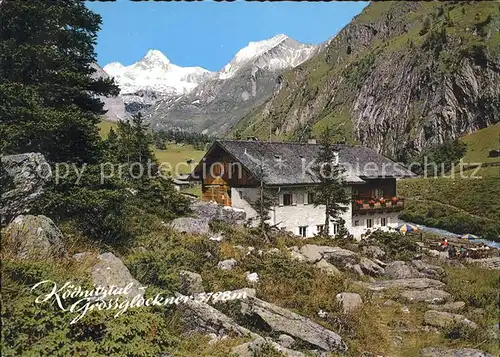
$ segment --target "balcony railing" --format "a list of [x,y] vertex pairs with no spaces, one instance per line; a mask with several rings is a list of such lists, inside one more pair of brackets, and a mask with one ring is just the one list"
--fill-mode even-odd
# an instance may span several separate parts
[[385,198],[374,199],[358,198],[353,200],[352,206],[352,210],[354,214],[361,214],[378,212],[382,212],[401,211],[404,207],[404,198],[400,197],[383,197]]

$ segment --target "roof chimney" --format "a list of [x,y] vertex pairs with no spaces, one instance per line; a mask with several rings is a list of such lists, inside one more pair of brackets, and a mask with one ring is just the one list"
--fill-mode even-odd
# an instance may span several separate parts
[[316,140],[317,139],[311,138],[309,139],[308,140],[308,144],[316,144],[317,143]]

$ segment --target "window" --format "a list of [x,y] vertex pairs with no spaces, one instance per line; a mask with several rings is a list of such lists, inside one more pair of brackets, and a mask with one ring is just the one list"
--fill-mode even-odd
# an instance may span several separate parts
[[383,217],[381,219],[381,226],[386,226],[386,219],[387,218]]
[[340,224],[333,224],[333,232],[334,236],[336,234],[338,234],[340,226],[338,225]]
[[323,233],[324,229],[324,225],[317,225],[316,227],[318,235],[319,234]]
[[380,198],[384,197],[384,190],[382,189],[375,189],[375,198]]
[[307,226],[299,226],[299,235],[303,237],[306,237],[307,235]]
[[307,195],[307,203],[310,204],[314,204],[315,202],[315,193],[313,192],[309,192]]
[[372,228],[372,219],[367,219],[366,222],[366,227],[368,228]]
[[356,197],[359,196],[359,191],[357,187],[353,187],[352,190],[352,196]]
[[292,205],[292,194],[283,194],[283,205],[288,206]]
[[359,220],[355,220],[354,222],[354,226],[360,226],[360,221]]

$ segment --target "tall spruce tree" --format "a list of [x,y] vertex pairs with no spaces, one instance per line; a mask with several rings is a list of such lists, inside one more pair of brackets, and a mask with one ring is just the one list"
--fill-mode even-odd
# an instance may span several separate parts
[[252,203],[252,207],[256,210],[260,230],[265,239],[268,240],[269,237],[268,232],[270,227],[267,222],[271,219],[270,213],[273,206],[275,202],[274,198],[268,189],[265,183],[266,176],[265,167],[265,160],[262,156],[258,163],[258,167],[257,178],[259,182],[259,191],[258,198]]
[[333,143],[333,138],[334,134],[328,126],[321,135],[319,142],[321,147],[316,158],[316,164],[313,169],[319,181],[319,185],[315,188],[315,206],[321,205],[325,205],[325,223],[323,233],[325,236],[329,236],[329,229],[331,218],[339,222],[341,213],[347,211],[347,205],[350,204],[350,198],[345,187],[345,181],[342,174],[343,170],[340,164],[336,162],[337,159],[335,153],[339,150]]
[[1,112],[0,131],[2,135],[2,151],[6,153],[41,152],[51,162],[62,162],[89,163],[96,162],[101,155],[97,125],[103,112],[103,104],[96,96],[118,95],[118,89],[110,79],[100,79],[91,77],[95,70],[89,66],[97,60],[94,50],[97,32],[100,28],[101,17],[87,9],[81,0],[24,1],[6,0],[0,3],[0,84]]

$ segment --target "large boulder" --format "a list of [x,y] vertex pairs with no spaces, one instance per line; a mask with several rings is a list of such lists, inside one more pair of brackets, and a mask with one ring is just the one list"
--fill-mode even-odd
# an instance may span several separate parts
[[347,263],[357,263],[357,254],[351,251],[338,247],[324,246],[320,246],[311,244],[307,244],[301,247],[300,252],[305,258],[308,262],[313,263],[319,262],[323,258],[334,261],[334,264],[338,263],[343,266]]
[[409,264],[419,272],[421,276],[429,278],[438,279],[440,279],[443,274],[444,274],[444,270],[442,267],[427,263],[421,260],[412,260]]
[[[181,318],[187,331],[201,333],[213,333],[217,336],[224,336],[228,331],[237,336],[250,337],[254,339],[260,338],[259,335],[237,324],[233,319],[206,303],[192,300],[187,297],[178,307],[181,317]],[[246,296],[253,296],[255,293],[251,293]]]
[[441,305],[433,304],[428,305],[428,309],[432,310],[453,312],[462,310],[466,306],[465,302],[461,301],[456,301],[458,302],[452,302]]
[[424,320],[425,324],[436,327],[443,328],[456,323],[462,324],[470,327],[475,329],[477,326],[475,323],[469,320],[463,315],[446,312],[442,311],[429,310],[424,313]]
[[314,264],[314,266],[324,272],[328,275],[342,275],[342,273],[333,265],[329,263],[324,259],[321,259],[320,261]]
[[426,278],[412,278],[408,279],[383,280],[371,283],[361,283],[369,290],[376,291],[380,291],[392,288],[396,288],[414,290],[421,290],[431,288],[442,288],[446,285],[440,281],[432,279]]
[[249,318],[256,318],[257,322],[266,326],[266,330],[272,330],[276,332],[285,333],[297,339],[304,341],[325,351],[343,351],[347,350],[347,346],[340,336],[334,332],[327,329],[309,319],[295,313],[291,311],[261,300],[257,298],[250,298],[241,302],[242,307],[241,312]]
[[290,336],[285,334],[280,334],[280,336],[278,338],[278,343],[282,346],[286,348],[291,348],[295,344],[295,340]]
[[201,235],[210,233],[209,221],[205,219],[189,217],[181,217],[173,220],[171,223],[172,228],[178,232],[183,233],[199,234]]
[[344,313],[348,313],[359,309],[363,306],[363,302],[362,299],[360,295],[356,293],[343,292],[336,295],[336,300],[340,303]]
[[385,275],[393,279],[401,279],[414,278],[419,277],[418,271],[412,267],[408,266],[404,261],[394,261],[387,264],[385,268]]
[[23,154],[2,156],[0,168],[0,184],[2,187],[0,210],[1,221],[2,225],[9,221],[16,216],[30,212],[33,207],[35,202],[40,198],[43,193],[43,186],[50,179],[52,175],[50,167],[42,154],[38,153],[27,153]]
[[63,243],[63,236],[61,232],[51,219],[45,216],[41,215],[36,216],[32,215],[19,215],[10,223],[5,232],[5,237],[3,241],[4,247],[18,258],[23,259],[43,260],[63,257],[66,253]]
[[435,304],[440,304],[452,299],[452,295],[442,290],[429,288],[430,289],[418,290],[411,290],[402,292],[401,296],[410,302],[423,302]]
[[379,265],[371,260],[365,257],[362,257],[359,262],[359,265],[364,273],[371,276],[378,276],[384,274],[385,271],[384,268]]
[[452,349],[440,347],[428,347],[420,350],[419,355],[421,357],[495,357],[490,354],[476,349],[468,348]]
[[112,253],[108,252],[96,256],[91,253],[79,253],[74,255],[73,258],[82,262],[90,264],[91,277],[92,281],[96,286],[124,288],[131,284],[132,284],[128,294],[122,297],[131,300],[137,295],[144,296],[144,289],[140,288],[144,286],[136,280],[121,260]]
[[246,213],[244,210],[228,206],[223,206],[218,204],[214,202],[208,202],[196,201],[191,204],[191,209],[195,215],[203,219],[209,220],[217,220],[225,222],[229,224],[242,224],[246,219]]
[[181,270],[179,274],[180,276],[180,285],[179,289],[180,293],[187,295],[197,294],[204,292],[204,290],[202,282],[202,278],[200,274],[184,270]]

